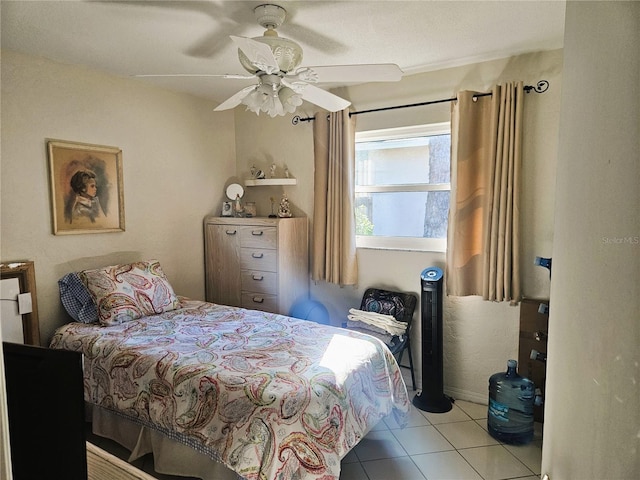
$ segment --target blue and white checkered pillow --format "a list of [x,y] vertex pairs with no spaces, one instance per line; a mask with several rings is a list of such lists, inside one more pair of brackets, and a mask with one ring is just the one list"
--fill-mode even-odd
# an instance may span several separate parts
[[64,276],[58,280],[61,301],[65,309],[74,320],[83,323],[96,323],[98,320],[97,310],[94,302],[89,292],[75,271]]

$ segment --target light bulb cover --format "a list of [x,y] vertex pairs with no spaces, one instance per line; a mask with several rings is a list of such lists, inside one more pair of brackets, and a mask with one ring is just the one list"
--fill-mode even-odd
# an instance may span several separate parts
[[289,113],[294,113],[297,107],[303,104],[302,96],[290,88],[285,86],[280,89],[278,96],[282,104],[285,111]]

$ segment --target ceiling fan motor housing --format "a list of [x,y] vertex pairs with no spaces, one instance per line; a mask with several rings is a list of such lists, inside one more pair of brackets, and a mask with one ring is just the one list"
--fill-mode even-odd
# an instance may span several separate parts
[[254,8],[254,14],[259,25],[263,26],[265,28],[277,28],[281,26],[286,17],[286,10],[282,7],[272,4],[264,4]]
[[[278,5],[270,4],[265,4],[259,6],[254,9],[254,14],[259,24],[267,29],[264,33],[262,37],[255,37],[253,40],[263,43],[269,46],[273,54],[282,73],[287,73],[293,71],[302,63],[303,55],[302,48],[295,42],[289,39],[283,37],[279,37],[275,29],[279,27],[284,22],[286,15],[286,10]],[[259,67],[258,69],[241,50],[238,50],[239,59],[242,66],[249,72],[253,74],[259,72]]]

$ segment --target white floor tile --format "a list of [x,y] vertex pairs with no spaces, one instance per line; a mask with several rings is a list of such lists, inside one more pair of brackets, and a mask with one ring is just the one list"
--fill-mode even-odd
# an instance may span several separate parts
[[500,443],[492,437],[474,421],[470,420],[465,422],[459,422],[436,425],[436,427],[441,434],[457,449],[494,445]]
[[430,480],[482,480],[482,478],[466,461],[458,452],[454,451],[442,452],[419,455],[416,455],[411,457],[425,477]]
[[[407,427],[411,427],[424,426],[430,425],[429,421],[425,417],[420,410],[415,407],[416,406],[411,405],[410,410],[407,416]],[[384,423],[390,429],[397,429],[401,427],[394,419],[393,415],[389,415],[383,419]]]
[[359,462],[359,460],[353,449],[352,448],[342,459],[340,464],[355,463]]
[[407,453],[392,433],[388,430],[372,431],[354,448],[356,455],[361,462],[380,459],[407,456]]
[[370,480],[425,480],[425,478],[410,457],[399,457],[397,458],[385,459],[366,462],[362,464],[367,475]]
[[475,420],[482,419],[487,419],[488,409],[487,405],[478,404],[462,400],[458,400],[454,403],[457,406],[473,419]]
[[355,463],[341,464],[340,480],[369,480],[363,468],[361,463],[357,462]]
[[542,440],[535,440],[528,444],[520,446],[508,445],[503,445],[506,449],[524,464],[535,474],[540,475],[541,471],[542,444]]
[[481,475],[484,480],[501,480],[530,475],[533,472],[530,470],[501,445],[472,448],[459,450],[459,452],[476,471]]
[[483,419],[478,419],[474,420],[481,428],[487,432],[488,432],[488,430],[487,419],[485,418]]
[[393,415],[389,415],[391,416],[386,417],[381,420],[373,427],[372,427],[370,431],[383,430],[387,430],[389,426],[385,425],[387,420],[392,421],[393,417]]
[[458,406],[454,404],[451,411],[445,413],[441,413],[421,412],[427,419],[432,424],[438,424],[454,422],[469,421],[471,418],[462,410]]
[[391,430],[391,431],[409,455],[429,453],[452,450],[454,449],[453,447],[435,427],[431,426],[425,426],[421,427],[413,427],[400,430]]

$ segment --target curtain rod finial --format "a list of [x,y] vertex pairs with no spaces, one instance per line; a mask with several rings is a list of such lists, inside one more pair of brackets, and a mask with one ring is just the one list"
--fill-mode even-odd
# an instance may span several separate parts
[[534,86],[528,85],[524,87],[524,90],[528,93],[533,90],[534,92],[539,93],[543,93],[547,91],[550,85],[548,81],[544,80],[541,80],[537,82],[536,86]]
[[292,125],[297,125],[301,122],[309,122],[314,120],[314,118],[313,117],[309,117],[303,118],[299,116],[301,115],[294,115],[292,119]]

